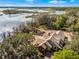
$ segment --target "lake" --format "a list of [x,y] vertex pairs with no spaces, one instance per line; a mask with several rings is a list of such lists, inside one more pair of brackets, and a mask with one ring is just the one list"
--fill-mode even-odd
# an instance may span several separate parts
[[26,23],[31,22],[31,18],[27,18],[26,20],[25,16],[29,16],[33,14],[22,13],[24,14],[16,14],[8,15],[2,14],[4,15],[0,16],[0,42],[1,42],[3,37],[3,33],[6,33],[7,36],[7,32],[12,32],[13,31],[13,27],[17,27],[21,24],[24,23],[22,24]]

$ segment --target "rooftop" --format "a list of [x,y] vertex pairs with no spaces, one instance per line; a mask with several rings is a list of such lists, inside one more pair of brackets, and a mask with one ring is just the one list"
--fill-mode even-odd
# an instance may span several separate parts
[[[33,45],[37,44],[36,45],[40,45],[48,40],[50,40],[52,37],[58,40],[61,38],[61,39],[64,39],[64,37],[68,37],[70,41],[71,40],[72,33],[69,32],[60,31],[60,30],[43,30],[42,28],[40,35],[34,35],[34,41],[33,41]],[[41,35],[41,33],[43,34]],[[43,32],[43,33],[42,33]]]

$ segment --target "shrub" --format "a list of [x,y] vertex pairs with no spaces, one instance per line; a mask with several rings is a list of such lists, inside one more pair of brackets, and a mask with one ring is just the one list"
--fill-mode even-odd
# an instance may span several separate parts
[[55,52],[54,55],[53,59],[79,59],[79,55],[72,50],[61,50],[63,51]]

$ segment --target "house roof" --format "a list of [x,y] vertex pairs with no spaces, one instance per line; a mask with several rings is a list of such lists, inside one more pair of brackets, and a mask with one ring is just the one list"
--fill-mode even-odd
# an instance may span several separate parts
[[66,34],[66,37],[68,33],[67,33],[63,31],[50,30],[41,30],[46,33],[42,33],[44,34],[42,36],[36,35],[34,35],[35,39],[33,42],[33,45],[35,45],[35,44],[39,46],[40,46],[45,43],[49,40],[52,39],[52,40],[55,39],[58,43],[60,40],[61,39],[65,40],[64,39]]

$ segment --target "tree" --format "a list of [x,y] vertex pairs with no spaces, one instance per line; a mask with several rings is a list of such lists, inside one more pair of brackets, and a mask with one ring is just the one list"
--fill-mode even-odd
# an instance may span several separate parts
[[73,28],[74,31],[78,31],[79,33],[79,22],[75,24]]
[[57,29],[63,29],[65,27],[67,18],[65,17],[67,16],[58,15],[56,21],[57,22],[54,22],[55,29],[59,30]]

